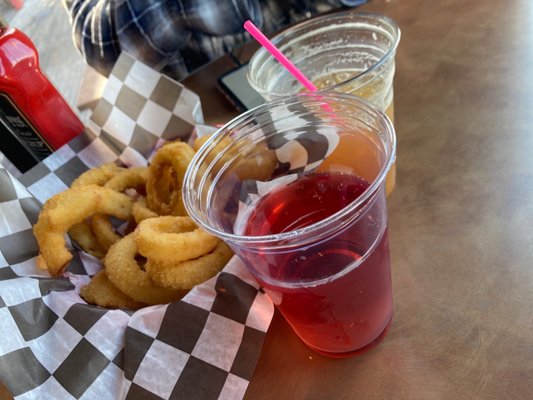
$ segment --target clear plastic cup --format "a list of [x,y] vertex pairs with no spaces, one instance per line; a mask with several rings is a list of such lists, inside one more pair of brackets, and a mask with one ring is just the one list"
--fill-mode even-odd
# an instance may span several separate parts
[[[330,92],[318,94],[306,93],[275,100],[240,115],[213,134],[197,152],[185,175],[183,186],[184,203],[189,214],[199,226],[224,240],[242,260],[304,343],[317,352],[334,357],[346,357],[368,348],[384,336],[392,317],[392,297],[385,187],[385,177],[393,162],[395,151],[395,134],[391,122],[380,109],[356,96]],[[349,154],[340,150],[349,145],[353,151]]]
[[[320,16],[295,25],[274,36],[271,40],[295,65],[307,77],[321,90],[349,93],[362,97],[379,106],[394,121],[393,81],[395,70],[395,55],[400,39],[400,29],[394,21],[386,16],[374,13],[346,11]],[[251,57],[247,77],[250,85],[266,99],[270,100],[306,90],[265,48],[261,48]],[[396,170],[394,165],[387,178],[387,193],[391,192],[395,184]]]

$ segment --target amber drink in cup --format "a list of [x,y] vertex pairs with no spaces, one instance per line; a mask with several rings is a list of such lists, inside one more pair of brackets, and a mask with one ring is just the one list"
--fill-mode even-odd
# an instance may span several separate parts
[[[335,91],[353,94],[364,98],[381,108],[394,123],[393,81],[395,70],[395,56],[400,37],[400,30],[393,20],[381,14],[347,11],[320,16],[290,27],[271,39],[273,43],[320,90]],[[250,60],[248,78],[250,83],[265,99],[270,100],[305,90],[300,82],[288,71],[264,48],[260,48]],[[391,192],[395,186],[396,169],[394,164],[387,177],[387,194]]]
[[[184,200],[188,213],[202,228],[223,239],[241,259],[303,342],[313,350],[331,357],[347,357],[370,347],[383,337],[390,323],[392,314],[392,297],[385,187],[385,178],[394,160],[395,138],[393,126],[382,110],[359,97],[341,93],[325,92],[300,94],[275,100],[242,114],[216,132],[197,152],[186,173],[183,185]],[[346,145],[352,148],[351,155],[342,150]]]

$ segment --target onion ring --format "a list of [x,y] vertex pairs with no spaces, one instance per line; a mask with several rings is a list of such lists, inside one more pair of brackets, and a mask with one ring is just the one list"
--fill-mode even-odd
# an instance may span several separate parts
[[167,261],[178,262],[199,257],[212,251],[220,241],[220,239],[198,228],[191,218],[187,216],[161,216],[157,218],[145,219],[139,223],[134,232],[135,240],[139,249],[139,253],[148,259],[152,259],[158,261]]
[[148,176],[148,167],[132,167],[124,169],[116,174],[107,181],[104,185],[105,187],[121,192],[123,192],[131,188],[136,189],[139,193],[144,191]]
[[82,250],[98,258],[102,258],[105,256],[106,250],[102,247],[93,230],[91,224],[86,220],[82,222],[74,225],[68,230],[69,236],[80,246]]
[[[132,167],[123,170],[117,173],[104,184],[104,187],[120,192],[125,192],[129,189],[135,189],[138,193],[144,191],[146,183],[148,171],[148,167]],[[120,239],[122,235],[118,234],[110,220],[109,215],[99,213],[92,216],[91,221],[92,229],[98,242],[106,253],[110,246]],[[127,220],[131,219],[131,215],[129,215]]]
[[129,234],[114,244],[109,250],[104,259],[105,270],[110,281],[120,290],[135,301],[141,302],[150,305],[167,303],[181,299],[185,292],[163,288],[155,284],[147,273],[141,268],[136,259],[138,252],[137,246],[134,239],[133,234]]
[[147,183],[146,186],[147,196],[146,196],[148,207],[152,210],[161,215],[186,215],[186,211],[182,199],[182,185],[184,176],[188,166],[193,157],[195,152],[191,146],[184,142],[172,142],[164,145],[156,151],[149,167]]
[[[241,181],[252,179],[262,181],[270,179],[278,163],[275,151],[271,149],[264,143],[254,143],[249,140],[242,139],[234,144],[229,137],[223,137],[208,153],[205,160],[205,165],[212,163],[219,154],[224,154],[218,158],[213,166],[215,173],[222,169],[225,164],[229,163],[233,164],[231,168],[233,173],[237,174]],[[209,139],[210,135],[206,135],[196,139],[193,144],[193,149],[197,152],[204,143]]]
[[130,298],[113,285],[106,275],[105,270],[100,270],[97,274],[92,277],[88,285],[81,287],[80,291],[80,295],[87,303],[107,308],[122,308],[135,310],[144,307],[145,303],[136,302]]
[[[68,232],[69,236],[86,252],[96,257],[101,258],[105,255],[105,249],[101,246],[91,225],[91,221],[89,219],[79,223],[70,228]],[[92,168],[84,172],[76,179],[72,182],[71,187],[86,186],[84,185],[95,184],[101,186],[105,184],[118,173],[122,172],[126,168],[120,167],[113,162],[104,164],[99,167]]]
[[70,187],[85,186],[85,185],[94,184],[102,186],[114,176],[119,172],[125,169],[112,162],[110,163],[102,164],[101,166],[92,168],[88,170],[83,173],[71,183]]
[[38,221],[33,227],[33,232],[39,246],[39,255],[37,259],[37,264],[40,268],[48,270],[52,276],[59,276],[73,257],[66,246],[65,237],[66,232],[73,226],[83,221],[94,214],[100,212],[115,216],[120,219],[126,219],[131,212],[132,200],[124,194],[94,184],[71,188],[55,195],[45,203],[39,215]]
[[278,163],[274,150],[269,149],[263,145],[258,145],[253,149],[254,153],[248,153],[236,164],[234,172],[238,175],[241,181],[252,179],[258,181],[265,181],[271,178],[274,171]]
[[101,213],[97,213],[92,216],[90,220],[92,229],[95,235],[97,241],[106,253],[109,248],[114,243],[123,237],[116,232],[114,227],[110,220],[108,215]]
[[196,138],[193,143],[193,146],[192,146],[195,151],[198,151],[203,144],[211,137],[211,133],[207,135],[201,136]]
[[133,218],[137,224],[146,219],[151,218],[159,217],[159,214],[151,210],[147,207],[146,198],[144,197],[140,197],[133,203],[132,208],[132,214]]
[[184,290],[190,290],[195,286],[202,283],[216,275],[227,263],[233,255],[232,251],[226,243],[220,241],[213,251],[200,257],[180,262],[158,262],[148,258],[145,268],[147,272],[155,283],[161,286],[169,289]]

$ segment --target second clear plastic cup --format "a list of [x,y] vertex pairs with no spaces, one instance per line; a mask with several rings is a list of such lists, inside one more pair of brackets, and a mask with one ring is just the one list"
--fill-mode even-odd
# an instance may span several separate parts
[[[392,296],[385,188],[385,177],[393,162],[395,151],[395,135],[391,122],[380,109],[355,96],[333,93],[297,95],[273,101],[240,115],[219,130],[198,150],[185,175],[183,186],[184,202],[189,214],[201,227],[224,240],[242,260],[301,339],[313,350],[332,357],[345,357],[370,347],[386,332],[392,317]],[[340,149],[349,145],[352,149],[350,155]]]
[[[400,39],[400,29],[394,21],[386,16],[374,13],[346,11],[320,16],[295,25],[283,31],[271,39],[278,49],[293,62],[297,68],[321,90],[335,91],[353,94],[366,99],[384,110],[394,123],[394,106],[393,81],[395,70],[395,55]],[[303,87],[265,48],[260,48],[252,57],[249,64],[248,81],[265,99],[271,100],[302,91]],[[387,193],[391,192],[395,186],[396,172],[394,165],[387,178]]]

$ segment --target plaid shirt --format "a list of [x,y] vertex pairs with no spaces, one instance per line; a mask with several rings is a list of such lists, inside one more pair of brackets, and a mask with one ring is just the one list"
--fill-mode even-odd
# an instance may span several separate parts
[[123,49],[153,68],[164,73],[177,80],[181,79],[200,66],[227,53],[251,39],[248,33],[243,30],[242,25],[246,19],[250,19],[267,34],[272,33],[298,21],[337,8],[362,4],[367,0],[177,0],[62,0],[71,17],[74,41],[88,63],[107,77],[120,53]]

